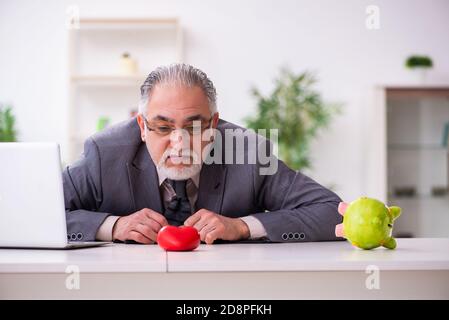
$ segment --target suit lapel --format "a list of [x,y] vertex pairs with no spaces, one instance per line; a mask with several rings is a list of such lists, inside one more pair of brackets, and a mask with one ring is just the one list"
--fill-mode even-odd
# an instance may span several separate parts
[[132,163],[127,163],[128,174],[131,191],[135,209],[137,211],[144,208],[149,208],[159,213],[163,214],[162,203],[159,188],[159,182],[156,168],[150,156],[145,144],[142,142]]
[[[216,136],[209,155],[213,156],[216,149],[221,150],[221,163],[203,164],[200,175],[200,180],[198,193],[198,197],[195,210],[203,209],[207,209],[219,214],[221,214],[226,175],[227,168],[224,161],[224,149],[222,148],[223,142],[223,132],[221,132],[221,140]],[[223,124],[222,120],[220,120],[218,128],[221,131],[220,128]],[[211,162],[210,160],[205,163]]]
[[211,164],[209,165],[203,164],[202,169],[200,175],[200,179],[198,195],[198,199],[196,203],[196,210],[203,209],[207,209],[219,214],[221,213],[224,189],[225,184],[226,172],[226,166],[221,164]]

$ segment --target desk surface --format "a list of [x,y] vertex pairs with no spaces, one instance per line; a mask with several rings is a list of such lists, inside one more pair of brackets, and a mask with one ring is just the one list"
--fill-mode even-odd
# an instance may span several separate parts
[[81,272],[91,273],[116,272],[166,272],[166,253],[156,245],[140,245],[111,244],[98,247],[65,250],[13,249],[0,249],[0,273],[65,273],[67,266],[77,266]]
[[398,247],[394,250],[379,248],[372,250],[363,250],[355,248],[346,241],[301,243],[243,244],[208,246],[201,246],[198,251],[178,253],[168,252],[168,272],[241,271],[341,271],[366,270],[367,265],[374,265],[383,270],[449,270],[449,238],[433,239],[420,239],[398,239]]
[[294,271],[344,271],[365,270],[368,265],[375,265],[381,270],[449,270],[449,238],[415,238],[413,239],[398,239],[398,246],[396,250],[388,250],[383,248],[367,251],[354,248],[347,241],[303,243],[275,243],[202,245],[192,252],[165,252],[156,245],[135,245],[113,244],[102,247],[71,250],[39,250],[17,249],[0,249],[0,273],[64,273],[69,265],[79,266],[80,272],[93,273],[125,272],[129,273],[150,272],[189,272]]

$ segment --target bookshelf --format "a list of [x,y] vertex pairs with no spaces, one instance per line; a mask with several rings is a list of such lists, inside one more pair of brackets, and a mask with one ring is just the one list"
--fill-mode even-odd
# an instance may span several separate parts
[[[69,97],[67,117],[67,126],[68,134],[67,149],[63,156],[63,161],[69,164],[81,156],[85,139],[97,131],[100,119],[104,120],[108,126],[129,118],[136,112],[140,93],[140,86],[151,71],[158,66],[183,61],[183,40],[181,27],[177,18],[138,19],[94,18],[81,18],[78,29],[69,29],[68,53],[69,73]],[[125,64],[123,56],[126,52],[136,65],[134,70]]]
[[386,126],[386,148],[387,188],[388,204],[402,207],[404,214],[396,222],[394,231],[397,236],[430,237],[449,237],[449,194],[448,190],[449,174],[449,155],[448,142],[449,116],[449,87],[441,86],[437,87],[385,87]]

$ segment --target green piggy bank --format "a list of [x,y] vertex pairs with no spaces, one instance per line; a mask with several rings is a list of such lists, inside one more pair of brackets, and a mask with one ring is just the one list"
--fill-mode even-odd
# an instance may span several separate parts
[[338,211],[343,217],[343,223],[336,226],[335,232],[337,237],[344,237],[353,245],[362,249],[368,250],[382,246],[389,249],[396,249],[396,241],[392,236],[393,221],[401,215],[401,208],[394,206],[388,207],[380,201],[372,198],[365,197],[361,197],[349,204],[343,202],[338,206]]

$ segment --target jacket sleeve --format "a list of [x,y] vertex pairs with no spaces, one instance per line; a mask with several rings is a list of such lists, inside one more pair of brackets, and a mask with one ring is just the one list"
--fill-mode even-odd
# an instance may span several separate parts
[[103,222],[110,214],[97,211],[101,204],[102,200],[101,171],[101,162],[98,147],[93,139],[89,138],[84,145],[84,152],[79,160],[66,168],[63,172],[64,195],[68,235],[72,240],[95,241],[97,231]]
[[260,166],[254,166],[253,180],[254,184],[255,200],[258,206],[267,210],[253,215],[260,220],[266,230],[268,240],[275,242],[309,241],[342,240],[335,236],[335,225],[341,223],[343,217],[337,212],[338,205],[341,200],[335,193],[327,189],[302,173],[293,171],[281,161],[277,159],[278,168],[273,175],[260,175]]

